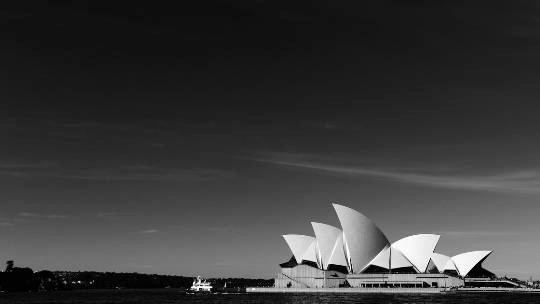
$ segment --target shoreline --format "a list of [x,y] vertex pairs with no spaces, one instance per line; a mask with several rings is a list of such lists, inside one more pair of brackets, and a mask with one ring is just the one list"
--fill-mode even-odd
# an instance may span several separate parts
[[457,289],[437,288],[353,288],[278,288],[246,287],[246,293],[361,293],[384,294],[444,294],[467,293],[536,293],[540,294],[540,289],[510,288],[461,288]]

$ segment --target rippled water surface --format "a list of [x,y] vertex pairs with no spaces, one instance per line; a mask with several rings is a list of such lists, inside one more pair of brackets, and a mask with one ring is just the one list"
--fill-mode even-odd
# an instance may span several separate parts
[[238,303],[242,304],[253,303],[371,303],[454,303],[463,304],[472,303],[476,304],[487,303],[499,304],[516,303],[540,303],[540,294],[497,294],[493,293],[479,294],[411,295],[355,294],[234,294],[212,295],[187,295],[178,290],[170,289],[166,290],[104,290],[82,291],[72,291],[41,293],[0,294],[0,304],[22,304],[35,303],[46,304],[61,303],[72,304],[76,303],[85,304],[92,304],[119,303],[126,304],[135,303],[140,304],[144,303],[153,304],[180,303],[192,304],[199,303]]

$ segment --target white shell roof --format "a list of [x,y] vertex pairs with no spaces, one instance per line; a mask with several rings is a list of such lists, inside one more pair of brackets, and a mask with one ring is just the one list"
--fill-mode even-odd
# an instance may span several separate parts
[[[336,243],[341,236],[342,232],[341,230],[333,226],[322,223],[311,222],[314,231],[319,252],[320,259],[322,268],[326,270],[330,264],[330,260],[335,248]],[[343,252],[342,248],[340,252]]]
[[370,265],[373,265],[388,269],[391,267],[393,269],[405,267],[412,267],[413,265],[401,251],[390,246],[382,250],[370,263]]
[[445,265],[443,269],[443,271],[449,270],[453,270],[457,271],[457,270],[456,266],[451,258],[450,258]]
[[282,235],[291,250],[294,256],[297,263],[300,264],[305,254],[310,246],[315,242],[315,238],[310,236],[293,234],[286,235]]
[[337,204],[333,204],[343,230],[344,238],[348,256],[349,266],[353,273],[360,273],[383,249],[389,245],[388,239],[376,225],[368,218],[354,209]]
[[453,256],[451,259],[454,263],[456,267],[459,274],[464,277],[478,264],[487,258],[493,251],[472,251]]
[[450,259],[450,257],[439,253],[433,253],[431,257],[432,260],[435,265],[439,271],[439,272],[443,272],[445,267],[447,263]]
[[414,266],[418,272],[425,272],[431,259],[439,271],[455,270],[462,276],[466,276],[474,267],[486,259],[493,251],[475,251],[463,253],[450,258],[445,255],[433,252],[441,236],[433,234],[418,234],[401,239],[390,245],[385,235],[371,220],[356,210],[337,204],[333,204],[343,230],[326,224],[311,222],[317,238],[305,235],[289,234],[283,236],[292,252],[297,263],[304,261],[315,262],[320,268],[327,269],[330,264],[345,266],[353,273],[361,273],[368,265],[374,265],[388,269],[390,267],[397,268]]
[[[421,273],[425,272],[428,265],[429,261],[438,242],[441,235],[429,234],[418,234],[403,238],[393,243],[391,247],[400,251],[413,265],[417,270]],[[396,268],[392,262],[392,268]]]
[[390,247],[391,249],[391,268],[394,269],[405,267],[409,267],[414,266],[408,258],[399,250],[392,247]]
[[332,253],[328,262],[328,265],[333,264],[348,267],[346,255],[344,250],[345,248],[343,240],[343,233],[340,233],[340,234],[334,246]]
[[318,260],[317,251],[317,244],[315,240],[309,245],[309,246],[306,251],[302,257],[302,261],[309,261],[317,263],[317,264],[320,268],[319,258]]
[[386,247],[368,264],[388,269],[389,269],[390,251],[390,247]]

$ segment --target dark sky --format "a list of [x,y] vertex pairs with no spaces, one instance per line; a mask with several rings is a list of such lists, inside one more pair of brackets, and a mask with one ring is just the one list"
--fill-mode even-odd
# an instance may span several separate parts
[[485,265],[499,275],[539,276],[540,154],[540,6],[534,1],[373,2],[361,1],[194,1],[178,1],[174,7],[153,1],[53,3],[20,1],[0,7],[0,259],[15,259],[17,264],[43,269],[128,271],[191,275],[271,277],[291,255],[280,235],[288,233],[312,234],[310,220],[339,225],[330,203],[335,201],[361,211],[378,223],[391,241],[416,233],[440,233],[442,237],[436,251],[450,255],[472,250],[495,250]]

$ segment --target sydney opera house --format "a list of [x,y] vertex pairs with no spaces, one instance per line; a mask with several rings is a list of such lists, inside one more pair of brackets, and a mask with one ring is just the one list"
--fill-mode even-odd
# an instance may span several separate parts
[[495,275],[482,267],[482,262],[490,255],[492,251],[474,251],[462,253],[454,256],[449,256],[435,251],[440,235],[432,234],[419,234],[406,237],[391,243],[381,230],[368,218],[356,210],[337,204],[333,204],[341,225],[341,229],[327,224],[312,222],[314,236],[290,234],[283,236],[292,253],[291,260],[281,264],[281,271],[275,281],[275,288],[319,288],[346,287],[369,288],[450,288],[469,286],[487,286],[503,283],[494,279]]

